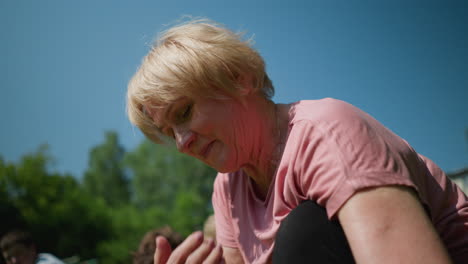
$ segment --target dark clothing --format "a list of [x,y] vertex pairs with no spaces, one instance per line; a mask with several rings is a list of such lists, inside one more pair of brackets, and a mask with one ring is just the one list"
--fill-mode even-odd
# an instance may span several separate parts
[[307,263],[338,264],[355,263],[354,259],[345,235],[340,223],[336,220],[332,221],[328,220],[326,210],[312,201],[306,201],[291,211],[289,215],[282,222],[276,237],[272,258],[274,264],[293,263]]

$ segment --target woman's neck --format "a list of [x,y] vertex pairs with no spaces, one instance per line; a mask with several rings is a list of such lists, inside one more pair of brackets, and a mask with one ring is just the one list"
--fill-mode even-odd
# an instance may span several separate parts
[[242,167],[243,171],[253,180],[256,191],[262,198],[265,198],[275,174],[281,158],[287,136],[289,119],[289,105],[278,104],[268,101],[266,105],[266,111],[258,116],[258,124],[262,129],[262,133],[259,133],[256,138],[256,143],[251,154],[251,162]]

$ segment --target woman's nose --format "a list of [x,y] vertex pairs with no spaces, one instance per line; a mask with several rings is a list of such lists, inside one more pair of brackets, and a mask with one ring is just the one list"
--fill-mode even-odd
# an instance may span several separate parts
[[191,145],[195,139],[195,133],[193,133],[190,129],[180,126],[174,126],[173,129],[174,134],[177,147],[180,152],[187,153],[190,149]]

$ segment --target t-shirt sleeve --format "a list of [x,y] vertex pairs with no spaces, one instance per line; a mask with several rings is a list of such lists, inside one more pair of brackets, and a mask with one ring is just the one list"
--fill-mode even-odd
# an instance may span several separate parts
[[228,189],[228,174],[218,173],[216,178],[214,184],[212,199],[213,208],[214,208],[216,235],[217,242],[224,246],[235,248],[238,247],[235,238],[230,209],[230,199]]
[[343,103],[333,108],[329,113],[316,121],[312,120],[303,120],[298,122],[291,133],[297,151],[294,169],[295,183],[307,199],[313,200],[326,208],[329,218],[334,218],[339,210],[350,197],[358,191],[366,188],[390,185],[401,185],[411,187],[418,191],[412,179],[418,163],[418,155],[407,143],[364,112],[350,105]]

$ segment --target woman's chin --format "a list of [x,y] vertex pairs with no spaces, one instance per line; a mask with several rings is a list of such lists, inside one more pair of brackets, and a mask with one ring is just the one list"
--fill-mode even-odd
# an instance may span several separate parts
[[217,155],[211,155],[208,159],[203,161],[203,162],[217,171],[221,173],[227,173],[234,172],[239,170],[241,166],[240,167],[237,161],[239,161],[238,160],[235,155],[228,155],[226,154],[231,154],[230,152],[226,153],[227,152],[219,152],[215,154]]
[[221,169],[213,168],[216,170],[220,173],[229,173],[237,171],[236,169],[232,169],[220,168]]
[[237,171],[241,168],[233,163],[225,162],[219,162],[219,161],[213,164],[207,163],[207,165],[213,168],[217,171],[221,173],[229,173]]

